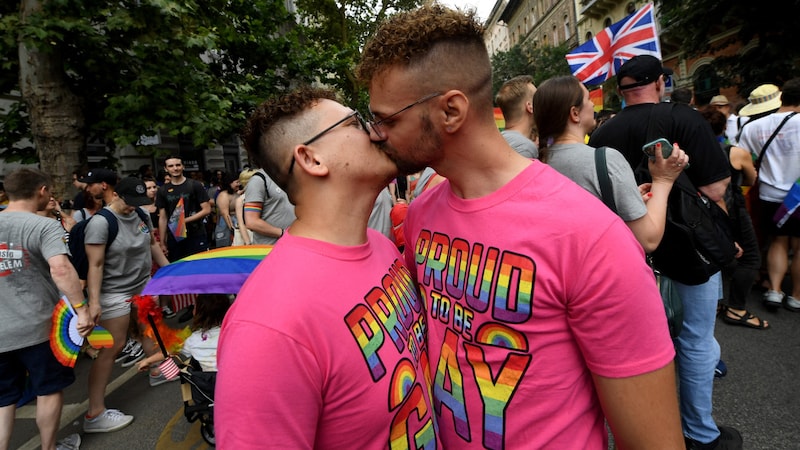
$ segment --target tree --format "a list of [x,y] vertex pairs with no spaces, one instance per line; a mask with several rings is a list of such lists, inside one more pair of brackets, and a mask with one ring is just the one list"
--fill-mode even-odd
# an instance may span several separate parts
[[[744,2],[736,0],[694,0],[690,2],[679,0],[662,0],[660,13],[664,32],[663,40],[690,56],[721,51],[736,42],[744,46],[754,42],[755,47],[740,54],[717,56],[711,64],[723,86],[738,86],[740,94],[744,97],[754,88],[763,83],[781,84],[785,81],[800,74],[800,47],[795,43],[800,42],[800,29],[795,25],[800,14],[800,0],[767,0],[756,2]],[[728,38],[713,41],[708,38],[734,31]]]
[[325,74],[320,81],[341,91],[349,105],[360,110],[366,110],[368,102],[365,87],[359,85],[354,73],[362,48],[381,22],[391,14],[399,11],[411,9],[420,5],[421,0],[295,0],[302,20],[304,41],[319,58],[321,64],[320,68]]
[[[159,131],[191,138],[196,146],[203,148],[238,131],[252,108],[266,96],[300,82],[310,82],[324,75],[319,55],[300,43],[299,28],[295,26],[295,16],[286,11],[281,1],[261,0],[212,0],[208,1],[134,0],[85,2],[78,0],[21,0],[19,14],[14,14],[6,4],[0,18],[0,60],[4,70],[16,71],[23,102],[16,113],[3,117],[2,130],[7,144],[9,135],[22,136],[29,125],[41,169],[55,176],[57,195],[63,194],[70,182],[69,173],[86,159],[85,145],[88,136],[98,136],[114,145],[136,145],[140,137]],[[14,88],[11,78],[5,74],[0,80],[4,93]],[[24,151],[6,146],[2,156],[24,156]]]
[[566,61],[565,56],[568,51],[566,44],[555,47],[534,47],[523,44],[518,44],[505,52],[498,52],[492,56],[493,80],[493,91],[495,95],[504,82],[518,75],[531,75],[534,79],[534,84],[538,85],[550,78],[570,74],[569,66]]

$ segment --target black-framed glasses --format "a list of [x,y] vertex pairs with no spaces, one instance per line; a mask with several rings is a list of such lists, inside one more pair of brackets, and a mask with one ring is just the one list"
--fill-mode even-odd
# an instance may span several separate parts
[[[309,145],[320,138],[324,135],[343,123],[344,123],[351,119],[355,118],[358,122],[362,130],[369,136],[370,130],[367,123],[361,114],[357,111],[354,111],[341,119],[303,143],[303,145]],[[292,159],[287,173],[291,174],[295,163],[294,155],[292,155]]]
[[387,122],[404,112],[418,105],[443,94],[442,92],[434,92],[436,93],[429,94],[422,97],[416,101],[393,113],[379,120],[375,120],[375,118],[370,111],[372,128],[378,137],[382,139],[387,138],[383,128]]

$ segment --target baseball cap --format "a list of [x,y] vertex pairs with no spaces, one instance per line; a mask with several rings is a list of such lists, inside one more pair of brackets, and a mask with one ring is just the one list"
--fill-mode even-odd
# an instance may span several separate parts
[[124,200],[127,205],[137,207],[152,203],[152,200],[146,194],[147,191],[144,182],[137,178],[133,177],[124,177],[117,185],[114,189],[118,196]]
[[[619,89],[623,90],[646,85],[657,81],[660,75],[670,75],[674,72],[669,68],[663,67],[660,60],[650,55],[638,55],[625,62],[620,68],[617,74],[617,81]],[[624,85],[621,84],[621,80],[625,77],[634,78],[635,82]]]
[[96,183],[105,182],[108,184],[113,186],[116,185],[118,177],[116,172],[109,169],[100,168],[90,170],[82,179],[78,180],[83,183]]

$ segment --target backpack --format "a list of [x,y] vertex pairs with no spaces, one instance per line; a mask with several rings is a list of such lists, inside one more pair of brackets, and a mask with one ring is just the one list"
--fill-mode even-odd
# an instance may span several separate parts
[[[119,229],[118,221],[115,215],[109,210],[105,208],[101,208],[96,214],[75,224],[72,228],[69,233],[68,245],[70,253],[70,259],[78,274],[80,280],[87,280],[89,262],[85,249],[85,238],[86,228],[90,220],[97,215],[102,215],[108,222],[109,227],[108,232],[108,236],[105,248],[106,253],[117,236]],[[144,211],[137,207],[134,209],[142,220],[147,224],[147,217]]]
[[[651,253],[654,266],[657,270],[674,280],[687,285],[696,285],[704,283],[715,273],[735,261],[736,249],[729,217],[719,206],[704,195],[696,188],[684,171],[676,180],[669,194],[665,229],[663,238],[656,250]],[[648,139],[656,137],[652,131],[655,124],[664,125],[665,119],[670,120],[671,103],[656,104],[652,111],[655,116],[650,118],[647,135]],[[638,170],[647,170],[647,157],[643,156],[643,161]]]

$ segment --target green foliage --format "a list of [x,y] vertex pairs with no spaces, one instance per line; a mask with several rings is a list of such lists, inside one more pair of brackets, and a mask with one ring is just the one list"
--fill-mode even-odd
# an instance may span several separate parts
[[528,45],[518,44],[505,52],[498,52],[492,56],[493,78],[493,94],[496,94],[504,82],[518,75],[531,75],[534,79],[534,84],[538,85],[550,78],[563,75],[571,74],[565,56],[568,51],[566,44],[555,47],[539,47],[535,48]]
[[319,70],[324,74],[319,81],[338,90],[344,96],[343,101],[350,106],[365,111],[368,104],[368,97],[364,87],[358,84],[354,72],[359,59],[361,50],[380,23],[390,15],[398,11],[411,9],[421,4],[421,0],[296,0],[298,11],[302,19],[299,26],[303,36],[303,42],[316,57]]
[[[745,96],[758,85],[769,82],[779,84],[800,74],[800,30],[797,26],[797,19],[800,15],[800,0],[765,0],[757,2],[744,2],[736,0],[695,0],[688,2],[681,0],[662,0],[660,12],[664,33],[661,41],[669,43],[691,56],[718,51],[737,41],[744,46],[755,42],[755,47],[743,53],[716,58],[711,65],[718,75],[723,86],[738,86],[740,95]],[[729,39],[711,42],[708,37],[734,31]]]

